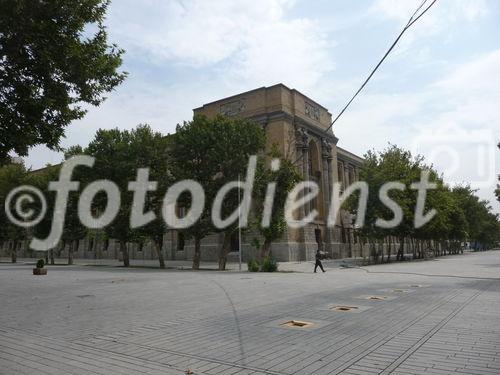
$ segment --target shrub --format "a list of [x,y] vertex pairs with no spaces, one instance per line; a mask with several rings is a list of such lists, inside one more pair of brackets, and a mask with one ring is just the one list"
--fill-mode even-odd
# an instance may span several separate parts
[[261,271],[264,272],[274,272],[278,270],[278,264],[274,258],[270,257],[265,257],[262,263]]
[[258,272],[259,270],[259,266],[258,262],[254,259],[252,259],[247,262],[248,267],[248,271],[251,272]]
[[36,264],[36,267],[39,268],[43,268],[45,264],[45,263],[44,259],[39,259]]

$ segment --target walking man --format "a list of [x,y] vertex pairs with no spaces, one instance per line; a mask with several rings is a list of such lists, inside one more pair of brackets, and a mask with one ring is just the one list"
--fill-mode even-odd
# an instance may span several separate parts
[[325,271],[322,264],[321,259],[321,254],[319,248],[316,253],[315,259],[316,259],[315,263],[314,272],[315,274],[317,270],[318,265],[324,274]]

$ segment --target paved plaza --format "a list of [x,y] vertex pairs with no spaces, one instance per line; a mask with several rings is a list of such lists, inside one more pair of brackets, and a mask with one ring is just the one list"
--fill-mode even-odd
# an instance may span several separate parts
[[487,375],[500,374],[500,250],[444,257],[437,260],[343,269],[333,262],[325,274],[312,272],[312,264],[283,264],[283,268],[295,272],[265,273],[171,270],[101,266],[48,266],[48,276],[32,276],[30,264],[0,264],[0,374],[46,374],[50,375],[85,374],[222,374],[226,375],[273,374],[468,374]]

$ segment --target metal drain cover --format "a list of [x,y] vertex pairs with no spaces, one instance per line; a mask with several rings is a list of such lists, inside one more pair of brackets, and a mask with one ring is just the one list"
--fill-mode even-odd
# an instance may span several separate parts
[[279,324],[282,326],[293,328],[308,328],[314,325],[314,323],[304,321],[294,320],[290,320]]
[[371,300],[386,300],[387,298],[387,296],[382,296],[376,295],[378,296],[369,296],[365,297],[366,299]]
[[339,306],[333,306],[329,308],[332,310],[333,310],[341,312],[351,312],[356,311],[360,308],[357,306],[351,306],[341,305]]

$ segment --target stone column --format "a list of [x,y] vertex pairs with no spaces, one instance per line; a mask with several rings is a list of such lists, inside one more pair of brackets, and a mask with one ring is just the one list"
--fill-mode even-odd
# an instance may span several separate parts
[[[309,136],[307,130],[298,126],[295,133],[296,139],[296,150],[299,162],[298,168],[302,175],[304,181],[307,181],[309,177],[308,174],[308,146]],[[303,219],[307,214],[309,212],[303,204],[300,209],[299,219]],[[300,194],[303,196],[303,193]]]
[[323,180],[324,218],[326,223],[324,241],[326,245],[325,247],[327,251],[331,250],[329,245],[331,244],[332,240],[331,231],[328,225],[328,216],[330,211],[331,199],[331,188],[332,190],[331,181],[332,173],[331,169],[332,153],[332,145],[326,138],[322,138],[322,152],[323,170],[322,177],[323,175]]
[[[303,150],[303,158],[304,162],[303,167],[304,165],[303,176],[305,181],[307,181],[306,187],[307,186],[309,190],[309,151],[308,147],[304,147]],[[304,207],[305,215],[304,217],[309,214],[310,210],[310,203],[308,202],[307,204],[302,207]]]

